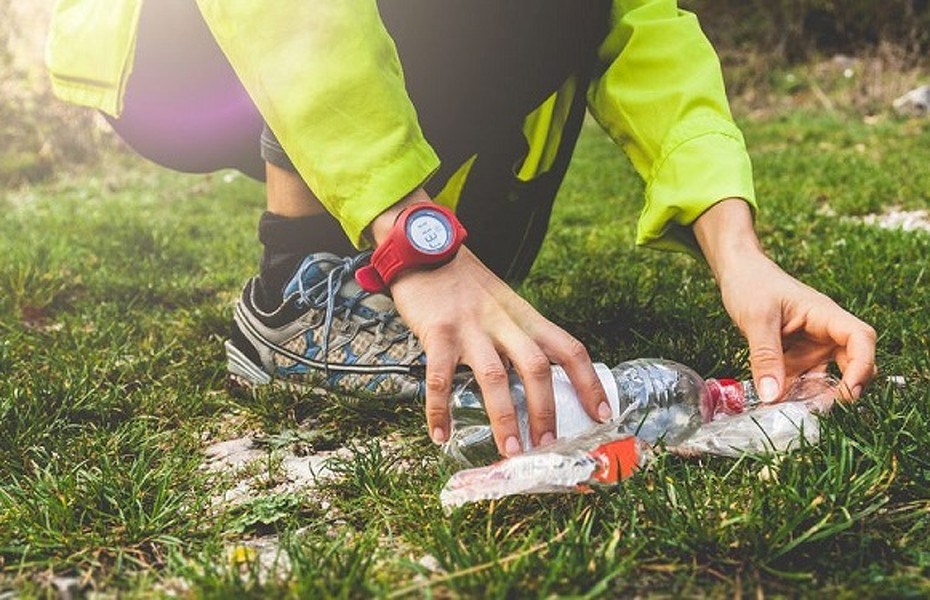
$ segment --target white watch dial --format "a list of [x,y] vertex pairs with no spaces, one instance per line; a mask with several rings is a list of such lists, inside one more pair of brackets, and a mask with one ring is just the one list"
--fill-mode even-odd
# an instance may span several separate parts
[[427,254],[439,254],[446,250],[452,242],[452,236],[451,225],[442,213],[428,209],[416,211],[407,221],[406,230],[408,240],[420,251]]

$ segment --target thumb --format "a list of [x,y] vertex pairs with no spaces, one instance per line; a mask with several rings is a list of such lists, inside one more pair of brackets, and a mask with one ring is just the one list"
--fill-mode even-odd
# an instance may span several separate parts
[[760,322],[747,329],[746,335],[749,346],[751,368],[754,382],[760,399],[763,403],[770,403],[776,401],[783,393],[785,373],[783,351],[780,333],[780,322],[773,322],[769,320]]

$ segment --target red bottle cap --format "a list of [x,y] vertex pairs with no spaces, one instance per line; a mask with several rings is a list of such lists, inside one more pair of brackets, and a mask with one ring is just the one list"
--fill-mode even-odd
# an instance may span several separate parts
[[709,395],[710,406],[702,406],[701,409],[705,422],[712,420],[716,414],[725,414],[730,415],[743,413],[746,407],[746,400],[742,382],[734,379],[709,379],[705,382]]

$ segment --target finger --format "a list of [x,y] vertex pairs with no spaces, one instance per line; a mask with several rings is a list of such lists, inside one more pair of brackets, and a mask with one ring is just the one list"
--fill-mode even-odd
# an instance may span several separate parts
[[[839,364],[842,371],[842,382],[850,391],[853,399],[858,399],[864,387],[876,374],[875,355],[876,334],[873,328],[850,315],[849,316],[855,323],[846,324],[841,332],[837,332],[840,344],[844,346],[844,359],[845,365]],[[844,331],[848,331],[844,340],[842,339]]]
[[759,393],[760,400],[765,403],[770,403],[775,401],[782,395],[784,387],[785,368],[782,347],[780,313],[774,313],[755,319],[744,328],[749,347],[751,369],[756,387]]
[[457,354],[454,350],[454,346],[444,342],[444,344],[427,349],[426,379],[425,383],[426,391],[426,399],[425,408],[428,432],[433,442],[437,444],[443,443],[449,439],[450,429],[449,401],[457,360]]
[[514,367],[524,385],[531,437],[535,446],[544,446],[554,441],[556,434],[556,410],[553,393],[551,364],[547,355],[525,334],[519,333],[505,337],[510,341],[500,348],[504,357],[510,356]]
[[606,422],[613,416],[607,396],[595,371],[586,348],[581,342],[560,328],[550,323],[548,328],[538,333],[536,337],[541,348],[552,361],[562,366],[570,380],[586,413],[595,421]]
[[487,343],[469,349],[464,362],[471,367],[482,393],[496,444],[501,455],[507,457],[522,453],[522,446],[517,417],[509,389],[509,375],[497,351],[491,344]]

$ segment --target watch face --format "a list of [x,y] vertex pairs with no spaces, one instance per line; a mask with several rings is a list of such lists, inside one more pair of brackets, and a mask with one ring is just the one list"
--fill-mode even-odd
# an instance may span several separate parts
[[452,227],[446,216],[435,210],[426,208],[414,211],[406,221],[406,237],[416,249],[427,254],[440,254],[449,248],[453,241]]

